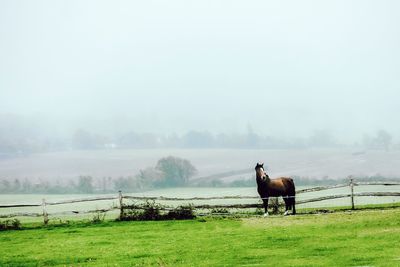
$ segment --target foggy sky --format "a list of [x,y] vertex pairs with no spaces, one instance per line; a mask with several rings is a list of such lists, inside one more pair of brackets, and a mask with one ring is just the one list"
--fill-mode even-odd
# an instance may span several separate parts
[[359,138],[365,133],[373,133],[380,129],[385,129],[395,136],[395,142],[400,138],[399,110],[400,88],[400,2],[396,1],[203,1],[2,1],[0,3],[0,113],[19,114],[63,130],[78,127],[108,131],[134,130],[139,132],[180,133],[191,129],[215,133],[224,132],[244,132],[249,125],[259,134],[278,135],[287,137],[307,135],[318,129],[328,129],[341,140],[350,141]]

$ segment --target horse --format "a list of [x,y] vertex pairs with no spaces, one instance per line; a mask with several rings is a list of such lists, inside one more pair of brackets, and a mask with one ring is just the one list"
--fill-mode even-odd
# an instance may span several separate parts
[[270,179],[263,167],[264,163],[257,163],[255,168],[256,174],[257,190],[263,202],[263,205],[265,210],[264,217],[268,216],[268,199],[271,197],[277,197],[282,196],[285,203],[285,211],[284,215],[288,215],[288,210],[292,209],[292,214],[294,215],[296,214],[295,203],[295,185],[293,179],[286,177],[282,177],[274,179]]

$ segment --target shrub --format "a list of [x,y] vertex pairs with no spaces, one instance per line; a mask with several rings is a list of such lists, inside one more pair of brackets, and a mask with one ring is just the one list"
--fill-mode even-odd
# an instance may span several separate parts
[[225,208],[215,208],[211,210],[211,213],[214,214],[227,214],[230,212]]
[[97,224],[95,223],[100,223],[104,221],[106,214],[104,211],[103,213],[99,211],[98,212],[97,211],[93,217],[92,216],[91,223]]
[[19,220],[17,219],[8,220],[2,221],[0,223],[0,231],[3,230],[16,230],[21,229],[21,224]]
[[135,204],[124,207],[124,213],[121,218],[118,219],[124,221],[141,220],[159,220],[161,217],[160,211],[162,207],[163,206],[157,203],[153,200],[154,201],[147,201],[144,203],[139,205]]
[[128,206],[124,207],[124,215],[118,220],[125,221],[152,220],[171,220],[175,219],[180,220],[187,219],[191,219],[195,218],[194,210],[192,205],[180,206],[176,208],[170,210],[166,213],[162,214],[161,212],[165,207],[160,204],[153,201],[147,201],[144,203],[139,205],[135,204]]
[[160,210],[162,207],[162,205],[157,203],[154,201],[151,202],[147,200],[143,207],[143,212],[140,219],[143,220],[157,220],[161,218]]
[[269,203],[269,207],[273,209],[272,210],[271,213],[274,214],[279,214],[279,198],[277,197],[272,197],[271,199],[270,197]]
[[179,206],[176,208],[169,211],[166,215],[166,219],[174,219],[179,220],[190,219],[194,219],[195,217],[193,205],[189,205],[191,204],[184,206]]

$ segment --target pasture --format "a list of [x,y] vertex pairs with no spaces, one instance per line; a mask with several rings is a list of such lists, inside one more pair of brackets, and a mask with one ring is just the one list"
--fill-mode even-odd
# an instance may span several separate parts
[[211,149],[131,149],[79,151],[66,151],[25,155],[17,157],[0,159],[0,179],[31,179],[57,180],[76,179],[81,175],[89,175],[96,178],[108,177],[131,176],[137,174],[139,170],[154,166],[160,158],[171,155],[188,159],[199,170],[194,179],[206,177],[221,173],[249,169],[248,174],[244,173],[225,177],[223,179],[233,180],[254,177],[254,167],[256,162],[264,161],[271,177],[293,175],[317,178],[327,177],[332,178],[343,178],[349,175],[366,176],[381,175],[387,177],[400,177],[400,171],[400,151],[384,151],[374,150],[362,151],[349,148],[345,149],[317,149],[291,150]]
[[[0,218],[17,217],[22,223],[43,221],[42,199],[45,199],[46,203],[64,203],[55,205],[47,205],[46,212],[49,216],[50,221],[77,220],[90,218],[99,210],[106,211],[105,215],[108,220],[118,218],[120,205],[117,194],[106,194],[97,196],[89,195],[50,195],[28,194],[12,194],[0,195],[0,204],[8,206],[29,204],[37,206],[13,207],[0,207]],[[157,198],[156,202],[166,207],[176,207],[180,205],[193,205],[194,207],[208,205],[226,208],[235,215],[254,213],[255,208],[245,209],[228,208],[240,205],[261,205],[261,201],[254,187],[234,188],[176,188],[153,190],[140,193],[123,193],[123,205],[132,205],[143,203],[144,198]],[[315,209],[339,207],[347,209],[351,207],[351,199],[346,197],[330,199],[329,196],[349,195],[350,191],[350,186],[344,185],[339,188],[330,188],[319,191],[314,191],[308,187],[298,187],[299,192],[304,191],[296,196],[297,209],[310,211]],[[390,186],[378,185],[359,185],[354,187],[354,194],[369,194],[374,192],[389,193],[393,192],[398,196],[354,196],[355,207],[384,204],[391,206],[397,206],[399,199],[400,184],[396,183]],[[196,214],[209,213],[210,209],[195,210]],[[85,201],[85,200],[98,199],[95,201]],[[325,200],[312,201],[321,198]],[[16,214],[26,214],[21,216]]]
[[[117,193],[102,196],[113,199],[46,206],[50,221],[48,226],[42,226],[43,217],[16,217],[22,221],[23,230],[0,232],[0,266],[229,266],[400,266],[400,249],[397,243],[400,238],[400,209],[342,211],[351,207],[349,197],[313,202],[300,202],[315,198],[334,195],[349,194],[350,190],[347,186],[320,191],[305,192],[297,196],[299,216],[284,217],[279,215],[266,218],[255,216],[253,211],[252,216],[237,214],[226,218],[204,216],[194,220],[180,221],[114,222],[119,213]],[[25,177],[49,179],[70,179],[80,175],[105,176],[131,175],[140,169],[154,165],[158,158],[171,154],[190,159],[199,170],[196,180],[213,174],[248,168],[260,159],[265,158],[271,172],[271,176],[308,174],[315,177],[322,177],[329,173],[329,178],[343,178],[349,174],[362,175],[376,175],[378,170],[386,170],[382,175],[393,176],[400,174],[394,161],[400,159],[400,153],[375,151],[355,154],[350,151],[336,151],[314,150],[305,151],[195,150],[154,150],[148,151],[131,150],[127,151],[75,151],[33,155],[22,158],[0,160],[0,176],[11,178]],[[230,199],[196,200],[196,204],[226,205],[235,204],[261,204],[255,186],[246,188],[173,188],[126,194],[125,204],[129,204],[129,197],[169,197],[174,198],[244,196],[251,198]],[[48,203],[90,197],[94,195],[11,195],[0,195],[0,204],[11,205],[23,203],[39,205],[35,207],[6,208],[0,209],[0,216],[15,213],[32,212],[40,215],[42,211],[40,204],[44,198]],[[398,206],[398,197],[388,196],[376,197],[358,195],[355,199],[355,206],[374,205]],[[354,188],[356,194],[372,192],[400,192],[400,186],[360,185]],[[117,208],[107,212],[106,221],[99,224],[90,223],[93,214],[80,215],[83,211],[107,209]],[[311,215],[306,213],[312,210],[326,208],[339,211],[332,213]],[[233,175],[222,179],[235,179],[254,176],[254,170],[250,167],[249,174]],[[173,205],[189,204],[176,200]],[[79,215],[59,215],[65,212]],[[171,204],[162,200],[160,204]],[[296,190],[305,189],[299,185]]]
[[[195,205],[220,205],[225,206],[244,204],[262,204],[255,187],[247,187],[245,188],[176,188],[153,190],[140,193],[123,193],[127,198],[132,197],[162,197],[156,202],[164,205],[171,206],[186,205],[190,204]],[[99,195],[100,198],[114,198],[114,199],[83,202],[78,202],[55,205],[50,205],[46,207],[47,212],[51,221],[70,220],[79,220],[85,218],[91,218],[93,214],[86,214],[85,211],[106,210],[117,206],[117,209],[106,212],[106,218],[111,219],[115,219],[119,213],[118,193],[112,194]],[[48,202],[67,202],[76,199],[90,199],[97,196],[89,195],[50,195],[28,194],[9,194],[4,195],[0,195],[0,204],[5,205],[28,204],[35,204],[39,206],[35,207],[13,207],[0,209],[0,218],[8,214],[29,213],[41,215],[42,211],[41,203],[43,198]],[[350,208],[351,204],[350,198],[329,199],[315,202],[299,203],[313,199],[334,195],[346,194],[350,193],[350,188],[347,186],[339,188],[333,188],[325,190],[308,192],[298,194],[296,198],[298,203],[297,210],[312,210],[316,209],[337,207]],[[386,204],[393,205],[399,202],[399,196],[382,196],[378,197],[364,196],[358,196],[354,198],[356,207],[367,205]],[[354,187],[354,193],[385,192],[400,192],[400,184],[395,186],[372,185],[361,185]],[[170,201],[164,200],[161,198],[217,198],[222,196],[234,198],[221,199],[189,200],[178,200]],[[29,217],[16,217],[24,223],[27,222],[44,221],[42,217],[36,217],[33,215]],[[140,200],[124,199],[124,205],[128,205],[141,202]],[[247,211],[233,209],[232,212],[236,214],[242,212],[254,212],[254,208]],[[310,187],[298,187],[298,190],[304,190]]]
[[328,214],[290,216],[286,217],[274,216],[267,218],[256,217],[233,219],[203,218],[185,221],[107,222],[100,224],[72,223],[67,225],[42,227],[31,225],[30,229],[0,232],[0,243],[1,247],[0,266],[160,266],[341,266],[400,266],[400,209],[394,209],[340,212]]

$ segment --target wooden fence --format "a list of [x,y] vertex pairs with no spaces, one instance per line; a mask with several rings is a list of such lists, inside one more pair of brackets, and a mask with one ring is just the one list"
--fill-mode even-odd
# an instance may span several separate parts
[[[146,197],[123,195],[121,191],[115,196],[94,197],[68,200],[49,202],[43,199],[41,204],[0,204],[0,209],[11,208],[36,207],[41,207],[42,212],[36,213],[20,212],[0,215],[0,218],[9,218],[25,216],[34,217],[43,217],[44,224],[47,224],[49,220],[49,214],[53,216],[58,215],[85,214],[102,212],[102,213],[114,210],[119,210],[120,215],[118,216],[122,217],[124,213],[124,209],[129,206],[124,204],[124,199],[147,201],[180,201],[189,203],[195,201],[242,199],[261,199],[257,196],[232,196],[210,197],[194,197],[186,198],[164,197]],[[296,200],[296,204],[303,204],[328,200],[344,198],[350,198],[350,204],[352,209],[355,209],[354,201],[355,197],[367,197],[365,196],[380,197],[391,196],[398,197],[400,196],[400,192],[366,192],[354,193],[354,187],[362,185],[400,186],[400,182],[372,182],[368,183],[360,182],[355,182],[351,177],[348,184],[341,184],[329,186],[321,186],[303,189],[296,191],[296,198],[299,194],[348,187],[350,193],[323,196],[301,200]],[[118,204],[106,209],[100,209],[84,211],[67,211],[48,214],[47,207],[49,206],[87,202],[102,201],[105,200],[116,200]],[[249,204],[215,204],[217,205],[201,204],[193,205],[193,209],[241,209],[258,208],[262,207],[262,203],[253,203]],[[171,208],[166,208],[167,210]]]

